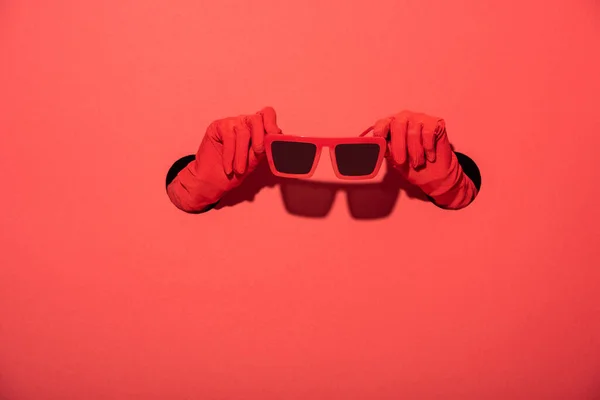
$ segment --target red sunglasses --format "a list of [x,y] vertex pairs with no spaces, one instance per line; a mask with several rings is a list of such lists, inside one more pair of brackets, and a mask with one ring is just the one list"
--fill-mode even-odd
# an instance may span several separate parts
[[287,135],[266,135],[264,141],[267,158],[272,173],[277,176],[289,178],[310,178],[316,169],[323,147],[328,147],[330,151],[330,156],[335,174],[339,179],[352,180],[369,179],[376,176],[382,164],[386,151],[386,140],[381,137],[364,136],[374,128],[372,126],[357,137],[351,138],[322,138]]

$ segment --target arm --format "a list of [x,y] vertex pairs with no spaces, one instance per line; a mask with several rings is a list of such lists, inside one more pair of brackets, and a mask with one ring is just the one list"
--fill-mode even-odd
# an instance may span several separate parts
[[167,174],[166,183],[167,194],[174,205],[181,210],[190,213],[203,213],[212,209],[217,205],[219,200],[210,199],[206,194],[202,194],[203,190],[196,177],[195,171],[196,169],[196,156],[192,154],[181,158],[172,165]]
[[476,165],[469,158],[462,154],[454,152],[449,140],[444,119],[405,110],[391,117],[380,119],[374,126],[374,135],[388,139],[388,156],[391,160],[394,167],[411,183],[421,189],[430,200],[441,208],[457,210],[468,206],[475,198],[479,192],[480,179]]
[[224,118],[213,122],[209,125],[196,154],[183,157],[174,163],[167,174],[166,187],[167,194],[172,202],[178,209],[190,213],[202,213],[214,208],[223,196],[228,192],[241,184],[245,177],[254,171],[264,154],[264,134],[281,134],[281,130],[277,127],[275,110],[271,107],[266,107],[255,114]]
[[433,203],[442,208],[452,210],[458,210],[464,208],[472,203],[478,194],[481,186],[481,176],[478,168],[474,161],[464,154],[457,152],[453,152],[451,165],[447,175],[444,180],[431,182],[428,197]]

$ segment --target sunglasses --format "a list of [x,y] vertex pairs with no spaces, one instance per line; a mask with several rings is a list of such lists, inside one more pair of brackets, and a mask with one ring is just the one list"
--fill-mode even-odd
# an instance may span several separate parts
[[268,161],[271,171],[274,175],[287,178],[308,178],[314,175],[323,147],[328,147],[330,151],[330,156],[335,174],[339,179],[352,180],[369,179],[376,176],[382,164],[386,151],[386,140],[381,137],[364,136],[374,128],[372,126],[357,137],[351,138],[323,138],[287,135],[265,135],[265,148]]

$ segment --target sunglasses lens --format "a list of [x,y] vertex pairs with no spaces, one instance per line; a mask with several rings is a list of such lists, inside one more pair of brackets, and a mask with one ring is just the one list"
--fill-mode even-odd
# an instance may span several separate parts
[[380,145],[373,143],[361,143],[359,144],[340,144],[335,147],[335,155],[338,168],[341,175],[348,176],[363,176],[370,175],[376,168],[380,152]]
[[273,141],[271,144],[271,151],[274,165],[277,171],[288,174],[308,174],[312,168],[314,162],[317,149],[316,145],[310,143],[281,141]]

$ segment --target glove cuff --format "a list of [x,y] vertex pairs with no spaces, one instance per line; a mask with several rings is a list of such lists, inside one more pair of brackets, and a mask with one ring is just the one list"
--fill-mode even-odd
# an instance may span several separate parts
[[185,168],[181,170],[173,180],[167,187],[167,193],[172,203],[180,210],[191,213],[197,213],[207,211],[214,207],[224,195],[225,191],[213,185],[198,178],[196,171],[196,165],[197,161],[193,159]]
[[453,152],[448,174],[443,178],[429,184],[422,188],[432,201],[441,208],[458,210],[468,206],[474,200],[478,193],[478,190],[472,180],[467,176],[458,160],[457,156]]

